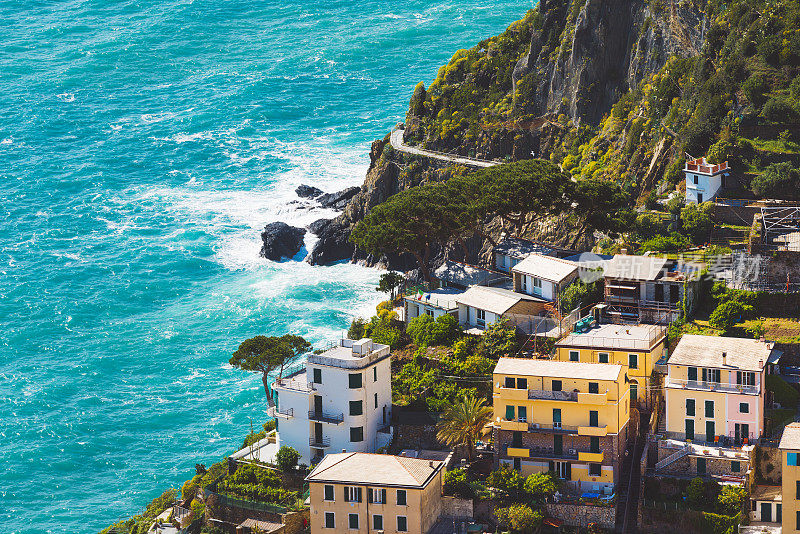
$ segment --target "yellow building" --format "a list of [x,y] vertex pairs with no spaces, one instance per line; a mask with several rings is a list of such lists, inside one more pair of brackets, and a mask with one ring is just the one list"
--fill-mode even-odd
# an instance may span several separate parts
[[387,534],[401,533],[426,534],[434,527],[442,511],[442,462],[397,456],[365,453],[339,453],[326,455],[305,479],[309,484],[311,534],[331,534],[340,532],[361,533],[372,533],[381,531]]
[[493,439],[497,463],[509,465],[527,475],[536,472],[553,471],[577,489],[611,492],[619,477],[620,457],[628,441],[630,396],[623,366],[515,358],[500,358],[493,374]]
[[630,381],[630,395],[641,403],[649,398],[648,393],[656,363],[663,354],[666,336],[666,328],[659,325],[633,325],[599,324],[582,333],[573,332],[557,343],[555,360],[588,363],[613,364],[622,366]]
[[800,423],[795,422],[786,426],[782,435],[779,446],[782,458],[782,497],[780,514],[782,526],[782,533],[800,532]]

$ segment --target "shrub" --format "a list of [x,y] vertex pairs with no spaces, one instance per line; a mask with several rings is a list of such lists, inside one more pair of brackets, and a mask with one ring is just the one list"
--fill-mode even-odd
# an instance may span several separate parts
[[466,338],[462,338],[455,342],[452,347],[454,356],[457,360],[461,361],[465,361],[470,354],[470,346],[469,342]]
[[461,333],[460,328],[456,319],[450,315],[444,314],[433,320],[429,315],[421,315],[410,320],[406,331],[411,339],[420,347],[426,346],[447,345],[451,344]]
[[642,253],[647,251],[668,252],[675,252],[684,250],[690,248],[691,244],[688,238],[676,232],[672,232],[669,236],[657,236],[644,242],[639,248],[639,252]]
[[742,320],[753,311],[753,306],[745,304],[735,300],[731,300],[723,303],[716,307],[709,319],[709,323],[712,327],[724,330],[728,330],[735,324]]
[[200,475],[197,475],[191,479],[186,481],[183,485],[181,489],[181,495],[183,500],[191,501],[196,495],[199,488],[198,481],[201,479]]
[[753,192],[758,196],[764,198],[791,199],[798,198],[798,187],[800,187],[800,173],[787,162],[779,162],[767,166],[763,172],[753,178],[751,185]]
[[363,338],[365,334],[366,322],[363,318],[357,318],[352,320],[350,327],[348,328],[347,335],[348,339],[359,340]]
[[692,479],[685,491],[687,503],[691,506],[695,507],[699,507],[703,505],[705,501],[705,487],[702,478],[698,477]]
[[372,338],[374,342],[388,345],[393,349],[400,345],[401,339],[401,332],[399,328],[394,326],[397,321],[397,313],[391,310],[379,309],[378,315],[373,317],[365,326],[364,332],[363,336]]
[[760,109],[766,100],[765,93],[769,90],[769,86],[764,77],[755,73],[747,79],[742,86],[744,93],[756,109]]
[[537,531],[543,520],[543,516],[541,512],[537,510],[533,510],[530,506],[523,504],[514,504],[508,507],[497,509],[495,513],[498,523],[515,531],[521,533],[532,533]]
[[486,328],[480,342],[479,347],[480,352],[485,356],[496,361],[500,356],[507,356],[515,354],[519,348],[516,337],[516,329],[513,325],[509,325],[507,319],[500,319]]
[[282,504],[289,504],[297,498],[297,492],[288,490],[283,487],[280,476],[275,470],[263,467],[257,464],[239,465],[234,473],[223,478],[218,485],[218,492],[223,495],[246,500]]
[[491,486],[512,500],[518,499],[523,489],[526,479],[516,470],[505,464],[498,469],[490,473],[486,480],[487,485]]
[[761,115],[770,122],[781,124],[788,124],[796,122],[798,117],[797,111],[788,102],[781,98],[772,97],[764,106]]
[[276,457],[276,463],[279,469],[285,472],[292,470],[296,467],[300,457],[300,453],[292,447],[284,445],[278,450]]
[[523,491],[535,499],[542,499],[547,495],[553,494],[558,490],[559,486],[558,480],[552,472],[548,472],[546,473],[535,473],[528,476],[523,486]]
[[685,205],[685,196],[681,194],[676,194],[670,198],[667,203],[666,206],[668,212],[673,215],[679,216],[681,211]]
[[574,309],[580,307],[584,307],[600,300],[602,293],[602,286],[600,280],[587,284],[577,282],[570,285],[563,289],[560,295],[560,300],[563,313],[569,313]]
[[654,214],[648,213],[642,213],[637,216],[634,225],[633,231],[640,239],[649,239],[661,233],[664,227],[660,218]]

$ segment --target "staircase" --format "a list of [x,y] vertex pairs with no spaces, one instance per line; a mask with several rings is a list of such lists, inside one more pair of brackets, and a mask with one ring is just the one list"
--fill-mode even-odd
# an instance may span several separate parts
[[655,468],[656,470],[660,470],[678,460],[688,455],[692,449],[690,444],[686,444],[685,446],[674,453],[670,455],[656,463]]
[[624,459],[620,481],[617,487],[617,505],[615,523],[615,533],[632,534],[637,533],[638,515],[638,507],[641,488],[641,475],[640,462],[647,439],[648,426],[650,415],[650,411],[641,411],[639,419],[639,432],[630,454]]

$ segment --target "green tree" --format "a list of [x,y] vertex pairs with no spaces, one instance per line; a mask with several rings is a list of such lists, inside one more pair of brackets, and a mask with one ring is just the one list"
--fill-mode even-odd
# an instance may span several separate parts
[[573,199],[576,204],[575,213],[579,214],[581,221],[573,242],[573,246],[586,231],[600,231],[615,235],[630,227],[632,220],[631,213],[625,209],[628,204],[628,197],[617,183],[601,179],[589,178],[578,181],[574,188]]
[[461,330],[456,319],[450,315],[444,314],[436,318],[435,320],[426,314],[410,319],[406,332],[419,347],[428,346],[449,345],[461,334]]
[[763,172],[756,176],[752,181],[751,186],[754,193],[761,198],[788,199],[787,200],[797,199],[800,195],[797,188],[800,188],[800,172],[792,167],[789,162],[781,162],[768,165]]
[[577,308],[582,308],[599,301],[602,297],[602,285],[600,280],[586,284],[579,282],[573,283],[562,290],[559,296],[559,300],[562,314],[568,313]]
[[466,448],[468,460],[473,460],[475,453],[475,443],[482,434],[484,428],[491,420],[493,413],[492,408],[486,404],[485,400],[477,397],[473,394],[464,395],[452,405],[448,406],[442,414],[437,425],[437,439],[447,445],[452,446],[461,445]]
[[282,471],[287,472],[293,470],[297,465],[300,458],[300,453],[292,447],[283,444],[276,454],[276,466]]
[[687,503],[691,506],[696,507],[701,507],[705,502],[705,487],[702,478],[697,477],[691,480],[685,491]]
[[273,394],[269,386],[269,374],[279,369],[278,377],[282,376],[283,370],[286,365],[311,349],[312,345],[300,336],[289,334],[281,336],[258,336],[245,340],[233,354],[229,361],[233,367],[242,370],[261,373],[263,383],[269,404],[274,405]]
[[528,476],[523,486],[523,491],[535,499],[539,501],[543,500],[545,496],[554,494],[559,489],[559,481],[553,472],[535,473]]
[[455,470],[447,471],[444,475],[444,493],[451,495],[457,495],[462,497],[469,498],[473,496],[473,491],[468,479],[468,475],[466,469],[453,469]]
[[794,107],[788,102],[782,98],[773,97],[769,99],[763,108],[761,115],[770,122],[780,124],[788,124],[795,123],[798,119],[798,114]]
[[727,485],[724,485],[717,498],[717,502],[720,513],[726,515],[733,516],[741,512],[744,504],[748,497],[747,490],[743,487]]
[[705,203],[701,204],[689,204],[681,210],[681,216],[682,232],[691,239],[694,244],[701,244],[707,242],[711,231],[714,226],[710,213],[711,209],[711,203]]
[[364,336],[370,338],[377,343],[388,345],[393,349],[398,347],[402,340],[402,334],[398,325],[401,324],[397,319],[397,314],[392,310],[382,309],[365,325],[364,332]]
[[747,79],[742,86],[744,93],[757,110],[761,109],[766,100],[765,94],[769,91],[769,85],[763,76],[759,74],[754,74]]
[[488,358],[495,360],[502,356],[507,356],[515,354],[519,349],[519,345],[516,334],[516,328],[512,325],[504,318],[500,318],[485,329],[479,344],[479,351]]
[[516,503],[508,507],[497,509],[495,513],[498,523],[513,530],[518,533],[531,534],[537,532],[541,525],[543,520],[543,516],[541,511],[532,509],[531,507],[525,504]]
[[491,472],[486,479],[487,484],[499,492],[505,498],[512,500],[519,500],[523,492],[526,479],[518,471],[507,464],[503,464],[496,470]]
[[390,294],[390,300],[394,301],[396,297],[396,291],[403,283],[405,279],[402,274],[394,271],[390,271],[381,275],[379,281],[379,286],[375,289],[378,291]]
[[352,320],[347,335],[348,339],[359,340],[365,337],[365,331],[367,323],[364,319],[359,317]]
[[732,300],[719,304],[709,317],[709,323],[712,327],[721,329],[727,331],[734,325],[751,314],[753,310],[753,306],[742,303],[738,301]]

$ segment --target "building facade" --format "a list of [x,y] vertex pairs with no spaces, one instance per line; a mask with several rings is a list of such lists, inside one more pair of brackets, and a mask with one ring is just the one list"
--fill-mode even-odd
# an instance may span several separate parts
[[785,426],[779,445],[782,458],[782,484],[781,521],[783,534],[787,534],[800,531],[800,423],[795,422]]
[[442,513],[442,488],[443,462],[387,455],[356,453],[336,453],[327,455],[312,471],[305,480],[309,483],[311,534],[331,534],[339,532],[401,534],[426,534],[431,531]]
[[335,346],[322,353],[309,356],[304,370],[293,375],[274,381],[273,388],[276,398],[276,406],[271,408],[269,414],[277,420],[277,446],[290,445],[301,454],[300,462],[310,465],[317,462],[329,451],[373,452],[391,442],[391,375],[389,346],[376,343],[367,338],[358,341],[343,339]]
[[574,489],[611,493],[619,477],[621,453],[627,445],[631,404],[624,371],[621,366],[501,357],[493,373],[493,435],[496,462],[500,465],[508,465],[527,475],[537,472],[554,471]]
[[541,316],[546,312],[547,301],[541,298],[515,292],[497,287],[474,286],[455,298],[459,308],[458,314],[459,320],[469,334],[481,335],[484,329],[504,317],[523,333],[529,334],[539,326],[545,323],[545,318]]
[[591,327],[581,332],[573,332],[556,344],[555,360],[564,361],[619,365],[623,367],[629,380],[629,395],[643,406],[649,406],[648,401],[652,400],[653,376],[656,363],[663,355],[666,339],[666,329],[658,325],[635,325],[597,324],[595,320]]
[[405,296],[403,299],[404,307],[404,317],[406,322],[421,315],[429,315],[433,320],[443,315],[448,314],[459,320],[459,307],[457,302],[455,301],[456,297],[462,294],[462,290],[451,288],[443,288],[434,290]]
[[514,291],[541,298],[551,302],[557,302],[561,291],[576,280],[578,276],[578,265],[570,261],[538,254],[530,254],[523,260],[517,263],[512,269],[514,281]]
[[684,169],[685,176],[686,190],[685,202],[688,204],[714,200],[721,190],[726,185],[725,182],[730,174],[730,169],[727,161],[720,164],[709,164],[704,157],[688,161]]

